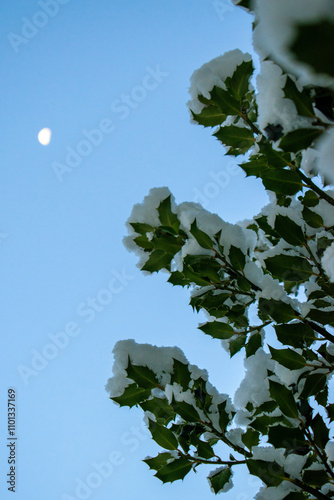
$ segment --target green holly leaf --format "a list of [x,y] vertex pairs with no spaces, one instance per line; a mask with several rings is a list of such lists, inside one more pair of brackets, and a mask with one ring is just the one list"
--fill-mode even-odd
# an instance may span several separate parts
[[305,206],[302,212],[303,218],[307,224],[311,227],[315,228],[319,228],[324,226],[323,220],[321,216],[315,212],[306,207]]
[[260,433],[252,428],[248,427],[246,431],[241,437],[242,442],[246,445],[249,450],[254,446],[258,445],[260,441]]
[[230,422],[231,418],[229,414],[226,410],[227,401],[223,401],[222,403],[218,404],[217,409],[218,407],[219,417],[219,425],[223,432],[225,431]]
[[299,451],[303,450],[303,454],[308,452],[309,447],[307,442],[304,436],[303,431],[297,428],[291,428],[284,426],[278,424],[273,426],[269,427],[268,436],[268,442],[276,448],[285,448],[287,452]]
[[148,239],[146,235],[141,235],[133,239],[133,241],[137,244],[136,245],[142,248],[146,251],[150,251],[154,250],[154,246],[152,242]]
[[270,257],[265,260],[266,268],[273,276],[277,278],[288,282],[299,283],[309,279],[314,273],[312,267],[306,259],[301,257],[295,256],[284,255],[280,254],[273,257]]
[[188,286],[186,287],[190,286],[191,282],[191,280],[185,277],[183,273],[179,271],[175,271],[171,273],[169,278],[170,279],[166,280],[174,286],[183,286],[181,287]]
[[304,23],[296,27],[297,33],[291,46],[290,50],[294,53],[298,60],[311,66],[314,71],[318,73],[334,76],[334,50],[332,41],[334,36],[334,22],[331,20],[323,20],[308,24]]
[[315,443],[323,449],[324,449],[329,440],[329,430],[323,419],[319,413],[317,413],[313,420],[312,419],[311,425],[314,435],[314,439]]
[[178,232],[180,227],[180,223],[178,219],[176,214],[171,210],[171,196],[169,196],[161,202],[158,208],[159,218],[161,222],[162,226],[171,227],[177,234]]
[[306,399],[311,396],[313,395],[317,395],[319,392],[323,391],[327,383],[327,378],[326,374],[322,373],[314,373],[312,374],[308,374],[302,391],[300,395],[300,397]]
[[261,174],[266,170],[268,170],[268,161],[264,154],[256,157],[252,156],[248,162],[241,163],[239,166],[243,169],[246,174],[246,177],[253,176],[257,177],[257,178],[261,177]]
[[271,353],[272,359],[276,361],[283,366],[291,370],[297,370],[305,367],[307,363],[305,359],[299,354],[291,349],[276,349],[270,346],[269,347]]
[[203,248],[208,249],[212,249],[213,245],[213,242],[210,237],[204,232],[197,227],[196,218],[191,225],[190,231],[191,233],[195,238],[198,244]]
[[204,107],[201,112],[197,114],[192,111],[191,112],[194,119],[197,123],[206,127],[213,127],[222,124],[226,120],[227,116],[226,114],[222,113],[221,109],[216,105],[209,105]]
[[186,422],[197,422],[201,420],[199,415],[196,409],[191,405],[183,401],[182,402],[172,401],[172,405],[176,413]]
[[157,387],[159,383],[156,377],[156,375],[152,370],[145,366],[133,365],[128,357],[128,365],[126,369],[127,377],[133,380],[140,387],[147,389],[151,389]]
[[243,100],[246,96],[249,91],[249,87],[250,79],[253,73],[254,69],[252,61],[245,61],[240,64],[236,69],[233,74],[228,80],[228,86],[234,97],[239,101]]
[[215,455],[213,450],[209,443],[199,440],[197,446],[196,444],[197,450],[198,456],[199,456],[205,459],[209,459],[214,457]]
[[298,418],[298,410],[296,402],[291,392],[288,388],[283,385],[269,379],[269,389],[270,395],[277,403],[283,414],[289,417],[294,418]]
[[218,321],[212,321],[214,322],[209,322],[199,327],[198,328],[206,334],[210,335],[214,338],[224,340],[231,338],[234,334],[234,330],[233,329],[229,324],[220,322]]
[[159,479],[164,483],[170,482],[174,482],[176,480],[183,479],[189,472],[192,468],[192,463],[185,458],[181,457],[182,458],[176,459],[170,463],[160,468],[155,475]]
[[191,376],[188,367],[188,365],[181,362],[176,359],[173,358],[173,372],[171,378],[171,383],[178,383],[185,390],[189,389],[189,384],[191,380]]
[[285,169],[277,170],[270,169],[265,171],[261,175],[262,181],[266,189],[270,190],[276,193],[288,196],[292,196],[302,189],[302,182],[297,172]]
[[299,348],[304,346],[305,343],[308,347],[316,340],[316,336],[312,328],[307,324],[300,322],[299,323],[283,324],[279,324],[274,326],[278,340],[284,345],[289,345],[293,347]]
[[240,115],[241,111],[241,106],[240,102],[233,97],[231,93],[216,86],[215,85],[210,94],[212,100],[221,110],[224,114],[233,116]]
[[235,156],[239,155],[244,154],[248,151],[255,141],[253,134],[249,129],[245,128],[238,127],[231,125],[229,126],[221,127],[214,135],[219,141],[226,146],[231,148],[230,153],[235,155]]
[[173,432],[169,429],[157,423],[150,419],[148,419],[149,423],[149,429],[152,435],[152,438],[162,447],[169,450],[176,450],[178,446],[177,440]]
[[303,482],[307,484],[308,485],[316,486],[320,487],[327,483],[331,478],[332,477],[328,477],[327,473],[323,470],[305,470],[302,477]]
[[175,412],[172,406],[168,403],[167,399],[158,398],[154,398],[150,399],[141,403],[140,406],[144,411],[148,411],[155,415],[156,419],[157,419],[158,423],[164,424],[168,423],[175,418]]
[[287,323],[292,320],[296,318],[296,314],[294,310],[290,305],[285,303],[281,301],[277,301],[273,299],[267,300],[269,299],[259,298],[259,311],[266,316],[271,316],[276,322],[281,323]]
[[139,387],[134,383],[125,388],[124,393],[120,396],[110,398],[121,406],[129,406],[130,408],[142,402],[151,396],[151,389],[146,389]]
[[228,257],[232,266],[234,270],[242,271],[245,265],[246,259],[244,253],[240,250],[241,249],[232,245],[231,246],[229,251],[229,255]]
[[180,250],[183,245],[184,241],[183,241],[182,237],[176,237],[170,234],[163,234],[153,238],[150,242],[155,248],[157,250],[162,250],[168,254],[174,255]]
[[135,232],[141,235],[146,235],[147,232],[154,232],[154,227],[150,225],[145,223],[131,222],[130,223],[130,224],[133,228]]
[[240,334],[236,337],[236,338],[230,341],[228,347],[230,353],[230,357],[232,357],[237,353],[245,346],[246,340],[246,335]]
[[149,258],[145,263],[141,269],[143,271],[147,271],[151,273],[156,272],[164,268],[168,270],[170,269],[170,263],[174,256],[175,255],[167,253],[163,250],[154,250],[151,254]]
[[255,354],[255,353],[262,345],[262,338],[260,334],[261,333],[255,332],[257,333],[252,334],[249,339],[245,347],[246,352],[246,356],[247,358]]
[[283,151],[296,153],[305,149],[311,146],[314,141],[321,135],[323,131],[322,129],[309,128],[307,129],[298,129],[288,133],[280,140],[279,146]]
[[280,236],[291,245],[298,246],[305,244],[305,237],[301,227],[288,217],[278,214],[275,220],[275,229]]
[[319,198],[317,194],[313,191],[312,190],[308,190],[305,194],[302,200],[302,204],[306,207],[313,207],[318,205],[319,203]]
[[332,326],[334,326],[334,311],[324,311],[315,309],[311,309],[307,315],[307,319],[308,318],[324,325],[328,324]]
[[251,460],[247,460],[247,466],[249,470],[250,474],[254,475],[258,477],[269,487],[274,486],[278,486],[286,477],[283,466],[282,468],[276,461],[271,462],[267,461],[257,460],[249,459]]
[[216,494],[222,491],[227,483],[229,482],[232,476],[232,472],[231,468],[227,467],[221,467],[218,472],[214,473],[208,477],[209,482],[215,494]]
[[142,461],[144,462],[148,465],[151,470],[158,470],[160,469],[167,464],[167,461],[175,458],[174,456],[169,453],[165,452],[164,453],[160,453],[155,457],[148,458]]
[[283,90],[285,97],[291,99],[294,103],[296,107],[298,114],[302,116],[311,117],[315,116],[312,103],[312,100],[306,90],[299,91],[296,85],[288,75],[284,89]]

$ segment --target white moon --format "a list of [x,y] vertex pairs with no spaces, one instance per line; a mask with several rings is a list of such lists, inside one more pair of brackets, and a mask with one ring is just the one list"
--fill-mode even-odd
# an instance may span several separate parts
[[51,130],[48,128],[43,128],[38,134],[38,140],[42,145],[46,146],[50,143],[51,137]]

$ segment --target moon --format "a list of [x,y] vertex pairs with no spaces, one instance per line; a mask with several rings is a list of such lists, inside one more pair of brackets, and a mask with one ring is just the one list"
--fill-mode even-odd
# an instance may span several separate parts
[[41,145],[47,146],[50,142],[51,138],[51,130],[48,128],[44,128],[38,132],[38,141],[39,141]]

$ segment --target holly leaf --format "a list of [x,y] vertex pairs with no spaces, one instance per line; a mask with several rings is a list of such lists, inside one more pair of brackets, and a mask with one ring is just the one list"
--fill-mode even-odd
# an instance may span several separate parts
[[175,457],[169,453],[165,452],[163,453],[159,453],[156,457],[148,458],[142,461],[144,462],[148,465],[150,469],[157,470],[161,469],[162,467],[166,465],[168,460],[174,459]]
[[305,206],[302,212],[303,218],[307,224],[311,227],[315,228],[319,228],[324,226],[323,220],[321,216],[315,212],[306,207]]
[[314,440],[317,445],[321,444],[320,445],[321,448],[324,449],[329,440],[329,430],[326,425],[323,419],[319,413],[317,413],[313,420],[312,419],[311,425],[314,435]]
[[151,254],[149,258],[145,263],[141,269],[141,270],[151,272],[149,273],[157,272],[164,268],[168,270],[170,269],[170,264],[172,259],[174,255],[167,253],[163,250],[154,250]]
[[216,105],[211,104],[203,108],[201,112],[197,114],[192,111],[191,112],[194,119],[197,123],[206,127],[213,127],[222,124],[226,120],[227,116],[226,114],[222,113],[221,109]]
[[244,269],[245,263],[245,256],[241,249],[232,245],[231,246],[229,252],[229,259],[233,269],[240,271]]
[[312,395],[316,395],[323,390],[327,383],[327,379],[326,374],[322,373],[312,373],[314,374],[309,374],[305,380],[305,383],[302,391],[300,395],[300,398],[302,398],[306,399]]
[[184,390],[188,389],[191,378],[190,371],[189,373],[188,365],[183,363],[178,360],[174,358],[173,359],[173,372],[171,378],[171,383],[178,383]]
[[146,235],[147,232],[153,232],[155,228],[154,227],[150,225],[145,223],[131,222],[130,223],[130,224],[136,233],[140,234],[141,235]]
[[156,375],[152,370],[145,366],[133,365],[128,357],[128,365],[126,369],[127,377],[133,380],[140,387],[147,389],[151,389],[157,387],[159,383],[156,377]]
[[302,116],[311,117],[315,116],[312,103],[312,100],[306,90],[299,91],[296,85],[288,75],[284,89],[283,90],[285,97],[291,99],[294,103],[296,107],[298,114]]
[[222,467],[224,468],[220,468],[218,472],[214,473],[208,477],[209,482],[215,494],[219,493],[219,492],[224,490],[225,485],[229,482],[232,476],[232,472],[231,468],[227,467]]
[[248,427],[246,431],[241,437],[242,442],[246,445],[249,450],[254,446],[258,446],[260,439],[260,433],[252,428]]
[[229,88],[233,94],[234,97],[239,101],[243,100],[249,91],[249,82],[254,70],[252,61],[245,61],[238,65],[232,76],[229,80]]
[[229,324],[220,322],[218,321],[213,321],[205,324],[199,327],[198,328],[206,334],[207,334],[217,339],[224,340],[231,338],[234,334],[234,330],[233,329]]
[[299,283],[309,279],[313,272],[312,266],[310,264],[306,259],[301,257],[295,256],[284,255],[280,254],[273,257],[270,257],[265,260],[266,267],[271,274],[279,279],[286,281],[295,283]]
[[290,49],[294,53],[298,60],[310,65],[314,71],[318,73],[334,76],[334,48],[332,43],[334,34],[334,22],[331,20],[324,20],[308,24],[304,23],[296,27],[297,33]]
[[232,116],[240,115],[241,111],[241,106],[240,102],[233,97],[229,92],[218,87],[215,85],[210,94],[212,101],[217,105],[218,105],[222,112],[227,115],[234,115]]
[[278,214],[275,219],[275,229],[280,236],[287,242],[292,245],[297,246],[303,245],[305,241],[305,237],[301,227],[288,217]]
[[177,440],[173,432],[169,429],[157,423],[150,419],[148,419],[149,425],[149,429],[152,435],[152,438],[162,447],[169,450],[176,450],[178,446]]
[[277,403],[283,414],[289,417],[294,418],[298,418],[298,410],[296,402],[293,396],[291,391],[285,386],[269,379],[269,389],[270,395]]
[[298,129],[290,132],[285,135],[280,141],[279,146],[283,151],[296,153],[300,151],[304,150],[311,146],[314,141],[322,134],[323,130],[322,129],[308,128],[306,129]]
[[195,238],[197,242],[202,248],[207,249],[212,249],[213,245],[213,241],[211,239],[209,235],[208,235],[197,227],[196,218],[191,225],[190,232]]
[[272,462],[260,460],[255,460],[251,459],[247,461],[247,466],[249,470],[250,474],[254,475],[258,477],[269,487],[274,486],[278,486],[286,478],[284,470],[278,463],[274,461]]
[[192,463],[185,458],[181,457],[182,458],[176,459],[172,462],[165,465],[159,469],[155,475],[160,480],[164,483],[171,482],[182,479],[188,474],[192,467]]
[[171,196],[169,195],[168,197],[161,202],[158,208],[159,218],[161,222],[162,226],[170,227],[175,230],[174,231],[178,232],[179,231],[180,223],[178,219],[176,214],[171,210]]
[[288,196],[292,196],[302,189],[302,182],[297,172],[285,169],[276,170],[270,169],[264,171],[261,175],[262,181],[266,189],[270,190],[278,194],[282,194]]
[[110,398],[121,406],[129,406],[130,408],[142,402],[151,396],[151,389],[146,389],[139,387],[134,383],[125,388],[124,393],[120,396]]
[[245,128],[238,127],[232,125],[228,126],[222,127],[213,135],[226,146],[233,148],[228,152],[236,155],[240,155],[246,153],[254,143],[255,141],[253,134],[249,129]]
[[305,359],[299,354],[291,349],[276,349],[270,346],[269,347],[271,353],[272,359],[276,361],[283,366],[291,370],[297,370],[305,367],[307,363]]
[[316,336],[312,328],[307,324],[300,322],[297,323],[285,324],[279,324],[274,326],[278,340],[284,345],[289,345],[297,348],[304,347],[304,343],[309,346],[316,340]]
[[267,316],[271,316],[276,322],[281,323],[287,323],[292,320],[296,318],[296,314],[294,310],[290,305],[278,300],[278,301],[273,299],[267,300],[269,299],[259,298],[259,312]]

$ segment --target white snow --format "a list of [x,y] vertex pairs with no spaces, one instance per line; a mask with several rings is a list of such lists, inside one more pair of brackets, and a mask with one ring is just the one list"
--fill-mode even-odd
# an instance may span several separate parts
[[244,364],[246,372],[245,376],[235,394],[234,399],[234,404],[240,408],[245,408],[248,402],[250,402],[257,406],[270,399],[269,390],[269,384],[267,374],[267,369],[272,370],[273,372],[274,363],[271,359],[270,355],[260,348],[256,352],[255,354],[245,359]]
[[301,24],[313,23],[317,20],[323,20],[334,19],[334,5],[332,0],[288,0],[256,0],[255,5],[257,24],[253,34],[254,45],[255,49],[264,60],[268,56],[294,74],[298,74],[301,78],[303,83],[320,85],[333,84],[333,79],[328,76],[315,74],[308,65],[297,60],[293,53],[289,48],[293,42],[296,35],[296,27]]
[[334,282],[334,243],[332,243],[325,251],[322,257],[321,262],[322,265],[325,271],[331,282]]
[[333,441],[329,441],[326,445],[325,447],[325,451],[329,460],[332,461],[334,461],[334,443]]
[[137,344],[133,339],[118,341],[115,345],[113,351],[114,356],[113,377],[108,380],[106,387],[107,392],[113,397],[121,395],[130,382],[126,377],[126,369],[128,365],[128,358],[130,357],[131,363],[137,365],[146,366],[152,370],[158,376],[161,383],[166,385],[170,380],[170,374],[173,369],[173,358],[185,364],[189,363],[182,351],[177,347],[159,347],[146,344]]
[[190,86],[189,91],[191,99],[187,104],[190,110],[197,114],[201,112],[204,106],[198,99],[198,95],[202,95],[208,99],[210,98],[210,93],[214,86],[226,89],[225,82],[226,78],[232,76],[237,66],[243,62],[252,60],[250,54],[246,53],[242,53],[238,48],[225,53],[224,55],[217,57],[202,66],[193,73],[190,80]]
[[269,124],[275,125],[280,124],[283,128],[284,132],[286,133],[297,128],[306,128],[311,127],[312,119],[304,117],[298,116],[297,110],[295,104],[291,99],[285,98],[283,90],[286,83],[287,76],[283,73],[281,68],[272,61],[263,61],[261,64],[261,70],[257,77],[257,90],[256,99],[258,106],[258,119],[259,125],[262,130]]
[[328,183],[334,184],[334,129],[330,128],[328,131],[324,132],[320,138],[317,142],[316,146],[319,152],[317,160],[317,166],[318,170]]

